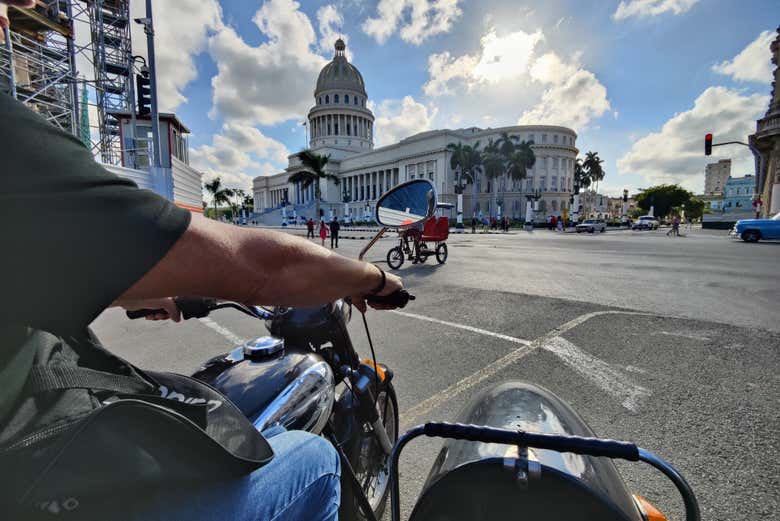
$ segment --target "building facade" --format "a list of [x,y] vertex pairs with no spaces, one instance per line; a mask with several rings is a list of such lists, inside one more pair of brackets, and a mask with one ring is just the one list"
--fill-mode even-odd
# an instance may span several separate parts
[[773,73],[771,98],[769,107],[763,118],[759,119],[756,123],[756,133],[750,136],[750,143],[760,151],[762,158],[757,164],[758,176],[756,183],[756,191],[762,204],[758,210],[761,217],[769,217],[780,212],[780,27],[777,27],[777,36],[770,46],[770,50],[772,54],[772,62],[776,67]]
[[737,178],[731,177],[728,178],[725,185],[725,193],[721,205],[722,210],[726,212],[741,211],[748,211],[752,209],[752,205],[755,186],[755,176],[751,175]]
[[[346,60],[344,42],[337,40],[334,59],[320,71],[314,94],[314,105],[308,115],[309,145],[316,153],[331,156],[325,170],[338,176],[338,183],[330,180],[320,182],[321,208],[326,218],[336,215],[347,220],[357,221],[370,220],[376,201],[385,191],[402,182],[424,178],[435,184],[440,201],[456,203],[455,187],[459,172],[450,169],[451,152],[446,148],[451,142],[484,146],[490,139],[497,140],[503,131],[521,140],[533,142],[536,163],[524,180],[513,180],[506,177],[492,180],[478,174],[476,184],[464,188],[463,218],[499,214],[518,219],[525,219],[526,195],[540,191],[539,211],[535,215],[539,221],[550,215],[560,216],[568,207],[573,185],[574,164],[577,154],[576,133],[567,127],[544,125],[526,125],[487,129],[474,127],[452,130],[432,130],[412,135],[392,145],[374,148],[374,117],[367,105],[368,98],[362,74]],[[268,224],[277,224],[281,217],[314,217],[314,187],[289,182],[288,177],[302,168],[296,156],[292,155],[284,172],[275,175],[256,177],[253,182],[256,218]]]
[[704,195],[713,196],[723,196],[726,182],[731,174],[731,159],[724,159],[714,163],[707,164],[705,168],[705,184]]

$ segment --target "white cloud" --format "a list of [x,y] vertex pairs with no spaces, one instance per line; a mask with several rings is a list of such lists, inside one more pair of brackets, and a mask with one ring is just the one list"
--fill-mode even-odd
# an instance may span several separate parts
[[603,115],[610,107],[606,89],[593,73],[579,66],[577,54],[567,62],[554,52],[539,54],[538,50],[546,39],[541,31],[530,33],[518,31],[501,36],[491,29],[481,40],[481,47],[478,52],[455,57],[448,52],[429,56],[429,78],[422,90],[429,96],[439,97],[445,106],[448,102],[442,97],[455,94],[452,99],[468,100],[469,116],[473,121],[486,113],[498,116],[482,123],[513,124],[518,121],[523,124],[554,124],[571,126],[576,129],[586,126],[590,121]]
[[414,45],[419,45],[428,38],[437,34],[449,32],[455,22],[463,12],[458,5],[459,0],[380,0],[377,6],[377,17],[366,19],[362,26],[364,32],[381,44],[397,31],[403,40]]
[[220,176],[227,186],[245,188],[251,185],[252,178],[259,175],[267,175],[281,171],[289,153],[286,147],[280,142],[266,136],[257,128],[237,122],[224,123],[220,133],[213,136],[211,145],[203,145],[190,150],[191,165],[204,172],[204,180]]
[[319,43],[319,51],[327,56],[334,52],[334,45],[337,39],[340,38],[347,44],[346,53],[347,57],[351,62],[352,58],[348,36],[342,33],[342,29],[344,22],[343,16],[337,7],[331,4],[320,6],[316,14],[320,36]]
[[736,140],[746,142],[747,135],[755,131],[755,121],[766,109],[769,100],[768,96],[758,94],[748,95],[723,87],[708,87],[696,100],[692,109],[676,114],[665,123],[660,131],[648,134],[634,142],[630,150],[617,163],[620,174],[638,174],[651,183],[677,182],[697,191],[702,190],[705,164],[720,158],[732,158],[732,175],[750,173],[754,170],[752,156],[746,148],[738,145],[714,148],[712,157],[704,157],[703,144],[704,135],[710,131],[714,134],[716,142]]
[[464,55],[454,59],[449,52],[429,55],[429,79],[423,87],[425,93],[432,96],[454,93],[453,86],[461,83],[470,90],[480,83],[496,83],[521,77],[528,74],[529,65],[536,47],[544,38],[542,32],[528,33],[520,30],[500,37],[492,30],[481,38],[481,51],[474,55]]
[[546,85],[541,101],[532,108],[523,112],[518,121],[519,124],[551,124],[567,126],[577,129],[584,127],[592,120],[601,116],[610,109],[606,88],[599,81],[594,74],[571,63],[565,63],[554,53],[547,53],[536,60],[530,71],[530,75],[533,79]]
[[769,47],[776,33],[769,31],[763,31],[759,36],[731,60],[727,60],[713,66],[712,70],[717,73],[727,75],[738,81],[752,81],[766,83],[772,81],[771,53]]
[[[155,53],[157,69],[157,86],[160,110],[173,112],[181,104],[188,101],[181,91],[198,76],[194,61],[195,57],[205,51],[209,34],[222,28],[222,12],[218,0],[178,0],[174,2],[154,2],[153,10],[155,29]],[[141,25],[133,23],[131,28],[135,54],[147,57],[146,38]],[[131,2],[131,18],[145,17],[145,8],[143,2]]]
[[619,21],[632,17],[643,18],[657,16],[669,12],[678,15],[686,12],[692,8],[699,0],[630,0],[626,1],[621,1],[617,9],[613,15],[614,20]]
[[401,100],[384,100],[377,106],[372,108],[375,114],[375,140],[377,146],[394,143],[404,138],[431,128],[431,123],[438,110],[434,107],[428,107],[416,101],[410,96],[406,96]]
[[256,47],[249,45],[231,28],[225,28],[212,37],[209,43],[209,50],[218,68],[218,74],[212,79],[213,93],[213,106],[210,116],[222,115],[229,120],[233,119],[251,123],[274,124],[293,118],[302,118],[312,103],[312,89],[319,71],[327,61],[313,50],[318,44],[314,29],[308,17],[299,10],[299,3],[292,0],[267,0],[253,18],[260,31],[269,39]]

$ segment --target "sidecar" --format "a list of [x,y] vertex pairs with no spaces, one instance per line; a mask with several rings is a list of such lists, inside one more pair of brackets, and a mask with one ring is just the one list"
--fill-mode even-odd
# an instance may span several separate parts
[[[611,459],[508,445],[449,439],[444,444],[432,468],[410,519],[414,521],[473,521],[489,519],[558,520],[643,521],[643,516]],[[478,394],[459,415],[457,422],[461,423],[540,433],[594,437],[594,433],[574,410],[552,393],[540,387],[522,382],[504,382]]]

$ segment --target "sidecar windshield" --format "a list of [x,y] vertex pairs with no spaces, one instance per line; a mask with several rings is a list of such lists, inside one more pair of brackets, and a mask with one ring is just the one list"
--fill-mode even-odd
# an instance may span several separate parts
[[552,468],[542,465],[541,477],[530,479],[525,489],[521,487],[513,473],[503,467],[503,459],[491,458],[463,465],[448,473],[427,489],[414,508],[410,521],[477,521],[489,519],[559,520],[642,521],[622,511],[611,501],[591,489],[582,481]]

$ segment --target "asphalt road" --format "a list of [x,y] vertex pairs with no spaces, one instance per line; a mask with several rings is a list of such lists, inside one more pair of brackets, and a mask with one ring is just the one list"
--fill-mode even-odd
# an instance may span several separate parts
[[[697,230],[681,238],[666,238],[663,232],[610,231],[604,234],[565,235],[549,232],[451,236],[447,264],[405,265],[399,271],[409,289],[419,298],[401,313],[372,312],[367,316],[379,358],[394,369],[402,423],[406,427],[431,419],[454,420],[460,407],[478,390],[503,379],[521,379],[544,386],[571,404],[600,436],[634,441],[674,463],[688,479],[700,499],[703,519],[753,519],[774,517],[780,509],[780,435],[778,359],[780,348],[780,243],[745,244],[725,239],[724,234]],[[264,335],[263,324],[229,311],[214,312],[210,322],[192,321],[178,325],[126,320],[118,310],[109,310],[93,324],[106,346],[141,366],[189,372],[207,358],[230,349],[236,340]],[[640,464],[619,464],[629,489],[646,497],[677,520],[682,506],[672,484]],[[407,513],[437,453],[439,442],[426,440],[412,443],[402,458],[402,497]],[[367,257],[381,263],[393,240],[383,238]],[[367,347],[361,320],[353,320],[349,329],[357,346]],[[342,240],[342,254],[355,256],[363,242]]]

